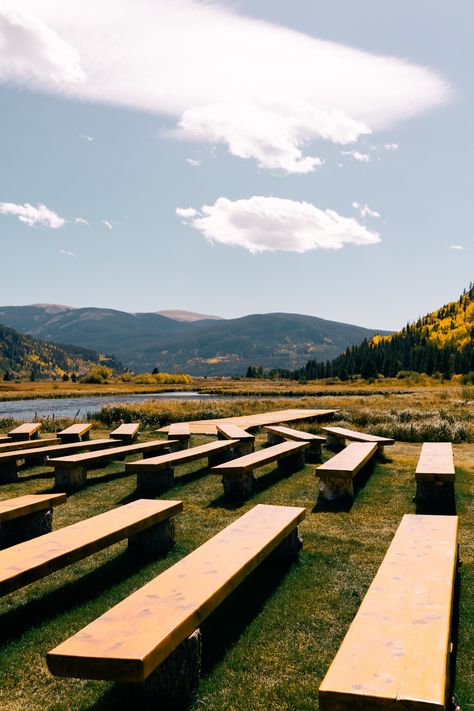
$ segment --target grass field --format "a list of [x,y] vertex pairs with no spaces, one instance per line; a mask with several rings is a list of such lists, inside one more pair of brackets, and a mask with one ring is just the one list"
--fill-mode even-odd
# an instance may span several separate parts
[[[387,451],[387,460],[376,464],[360,489],[349,512],[325,512],[317,506],[317,484],[313,464],[287,478],[279,475],[272,465],[262,469],[258,492],[251,500],[238,508],[230,507],[223,498],[221,481],[194,463],[177,468],[176,485],[162,497],[184,500],[184,511],[177,519],[177,547],[164,558],[143,566],[128,557],[123,542],[0,600],[0,708],[10,711],[88,709],[98,711],[133,708],[133,701],[110,683],[61,679],[50,676],[45,663],[45,653],[226,526],[256,503],[305,506],[308,514],[300,529],[305,543],[299,561],[283,571],[259,570],[202,626],[204,650],[204,673],[193,709],[240,711],[281,710],[309,711],[318,708],[317,689],[380,563],[403,514],[413,512],[414,471],[421,446],[413,443],[398,443]],[[457,511],[461,518],[460,553],[462,562],[459,635],[455,672],[455,698],[463,711],[474,707],[474,519],[473,444],[455,445]],[[70,496],[66,505],[55,508],[54,527],[59,528],[127,502],[135,497],[135,477],[125,476],[123,463],[116,463],[91,473],[88,487]],[[51,491],[53,480],[47,467],[25,468],[18,483],[2,486],[2,498]],[[195,444],[209,440],[204,437],[196,437]]]

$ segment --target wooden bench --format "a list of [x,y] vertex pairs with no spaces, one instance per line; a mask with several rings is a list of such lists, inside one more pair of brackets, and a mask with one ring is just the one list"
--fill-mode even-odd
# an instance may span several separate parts
[[284,426],[265,426],[264,429],[267,433],[267,442],[271,445],[277,444],[288,440],[302,442],[309,442],[309,447],[304,451],[305,461],[310,462],[320,461],[321,455],[321,449],[322,443],[326,442],[326,438],[321,436],[291,428]]
[[144,461],[126,463],[126,472],[137,474],[137,489],[147,495],[154,495],[174,486],[174,466],[192,461],[207,458],[209,467],[213,466],[216,457],[221,457],[223,453],[231,453],[235,442],[230,440],[207,443],[203,445],[151,458]]
[[394,439],[367,434],[340,427],[327,426],[321,428],[327,435],[327,444],[328,448],[344,447],[347,440],[355,442],[364,442],[377,443],[378,447],[378,452],[381,456],[383,455],[385,446],[393,445],[395,441]]
[[24,449],[30,449],[61,444],[61,441],[56,437],[50,437],[48,438],[40,438],[32,440],[16,441],[11,441],[0,445],[0,453],[4,453],[12,451],[18,451]]
[[4,483],[13,482],[18,480],[18,467],[24,463],[32,464],[42,462],[51,455],[76,452],[84,449],[93,450],[108,448],[116,446],[116,441],[106,438],[68,444],[56,444],[25,449],[17,449],[8,452],[0,453],[0,483]]
[[377,452],[378,446],[376,442],[353,442],[344,449],[335,455],[316,469],[316,477],[320,477],[319,496],[322,498],[331,501],[339,499],[350,498],[354,498],[353,479],[362,468]]
[[57,435],[63,443],[79,442],[80,441],[89,440],[90,436],[90,432],[92,428],[92,424],[88,423],[76,423],[57,433]]
[[39,432],[42,426],[42,423],[34,422],[36,423],[25,423],[10,431],[7,435],[14,441],[21,441],[26,440],[35,439],[39,436]]
[[145,708],[157,707],[174,697],[172,708],[182,708],[181,702],[196,690],[200,673],[200,637],[199,626],[219,604],[267,558],[272,554],[274,566],[296,559],[302,544],[297,527],[305,515],[305,508],[257,505],[194,551],[47,654],[47,664],[52,673],[59,676],[142,683],[155,702]]
[[36,495],[25,495],[6,500],[0,501],[0,548],[4,548],[52,531],[53,507],[66,502],[67,498],[65,492],[56,494]]
[[451,505],[454,500],[454,493],[455,473],[452,444],[444,442],[438,443],[423,443],[415,475],[416,485],[416,500],[439,505]]
[[439,711],[448,708],[449,663],[454,589],[457,566],[458,520],[456,516],[433,516],[405,515],[395,535],[384,559],[319,689],[319,711],[353,711],[357,709],[405,709],[415,711]]
[[222,423],[216,425],[217,433],[219,440],[231,439],[237,442],[237,443],[233,450],[235,456],[242,456],[250,453],[254,451],[255,436],[244,429],[233,423]]
[[140,421],[135,423],[123,423],[108,435],[114,439],[118,439],[127,444],[131,444],[137,438],[139,431],[140,425]]
[[190,437],[190,428],[189,423],[175,423],[170,425],[167,436],[168,436],[168,439],[173,439],[179,442],[178,449],[182,450],[189,447]]
[[289,473],[299,470],[304,466],[304,458],[303,451],[310,446],[308,442],[286,442],[261,450],[213,467],[212,473],[221,474],[225,495],[232,498],[244,499],[251,496],[255,487],[254,469],[276,461],[280,470]]
[[12,441],[12,438],[10,436],[6,435],[1,435],[0,438],[0,445],[7,443]]
[[[46,465],[54,467],[56,489],[75,490],[85,487],[87,479],[87,472],[89,468],[110,461],[122,460],[126,457],[135,454],[141,454],[146,458],[155,455],[157,451],[164,449],[169,452],[171,447],[176,443],[172,440],[165,440],[164,439],[128,445],[108,447],[105,451],[81,453],[63,457],[49,459]],[[116,440],[111,440],[116,445]]]
[[147,500],[141,499],[63,528],[0,551],[0,596],[5,595],[105,548],[127,538],[129,548],[133,554],[140,553],[159,555],[168,550],[174,542],[174,523],[169,520],[182,510],[182,501]]

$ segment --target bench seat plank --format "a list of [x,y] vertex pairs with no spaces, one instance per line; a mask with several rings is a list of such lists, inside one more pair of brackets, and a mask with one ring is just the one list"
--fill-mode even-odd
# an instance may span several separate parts
[[224,423],[226,422],[216,425],[217,433],[226,439],[232,439],[242,441],[254,442],[255,436],[251,433],[233,423]]
[[333,437],[344,440],[346,439],[357,442],[375,442],[385,446],[393,445],[395,441],[394,439],[364,433],[340,427],[327,426],[321,428],[324,432]]
[[29,514],[33,514],[46,508],[61,504],[66,503],[67,497],[65,493],[58,493],[56,494],[50,494],[26,495],[13,498],[6,500],[0,501],[0,524]]
[[0,595],[4,595],[22,587],[70,564],[86,557],[164,520],[174,515],[182,510],[182,501],[173,501],[141,499],[125,505],[17,545],[0,552]]
[[92,428],[92,424],[88,423],[76,423],[57,433],[57,436],[64,442],[72,442],[81,441],[84,439],[88,439]]
[[136,439],[138,435],[141,422],[135,422],[133,423],[124,423],[122,424],[109,434],[109,437],[121,440],[127,443],[132,443]]
[[37,438],[40,430],[42,426],[42,422],[37,422],[33,423],[25,423],[15,428],[8,433],[8,436],[12,438],[12,440],[25,440]]
[[283,457],[295,454],[308,447],[309,443],[284,442],[277,445],[251,453],[225,463],[216,466],[212,468],[212,473],[219,474],[234,475],[238,476],[268,463],[271,463]]
[[90,440],[83,442],[78,442],[66,444],[61,443],[39,447],[34,447],[26,449],[16,449],[12,451],[4,452],[0,453],[0,465],[5,462],[14,461],[24,459],[46,457],[56,453],[73,452],[87,448],[92,450],[106,448],[112,448],[116,446],[116,442],[107,438],[102,439]]
[[430,480],[436,479],[455,482],[455,472],[453,456],[452,444],[448,442],[437,442],[435,443],[423,443],[423,444],[416,470],[415,477],[417,481]]
[[325,462],[316,469],[316,476],[327,476],[331,478],[353,478],[377,451],[377,444],[368,442],[353,442],[337,454]]
[[305,508],[264,505],[257,505],[190,554],[50,652],[47,657],[48,666],[54,675],[136,682],[144,681],[155,668],[194,631],[222,600],[236,588],[278,544],[284,540],[305,516]]
[[47,466],[62,466],[62,467],[91,464],[97,462],[119,459],[139,453],[146,453],[150,451],[156,451],[165,448],[169,448],[174,444],[173,440],[168,440],[161,439],[146,442],[120,446],[119,444],[114,442],[115,446],[109,447],[104,451],[94,452],[86,452],[62,457],[48,458]]
[[[128,463],[126,465],[126,471],[134,472],[159,470],[207,457],[219,451],[229,448],[236,443],[232,440],[227,440],[208,443],[195,447],[149,458],[141,461]],[[170,440],[165,440],[168,445]]]
[[32,440],[16,441],[12,441],[4,444],[0,444],[0,454],[12,451],[17,451],[25,449],[30,449],[55,445],[60,445],[61,441],[55,437],[51,437],[47,438],[40,438]]
[[296,441],[307,441],[311,443],[316,442],[323,443],[327,440],[325,437],[283,426],[265,426],[264,430],[271,434],[279,436],[285,439]]
[[446,708],[452,608],[457,560],[458,520],[457,516],[432,516],[408,514],[404,516],[384,559],[319,689],[319,708],[323,711],[351,711],[356,708],[385,709],[401,708],[414,711],[440,711]]

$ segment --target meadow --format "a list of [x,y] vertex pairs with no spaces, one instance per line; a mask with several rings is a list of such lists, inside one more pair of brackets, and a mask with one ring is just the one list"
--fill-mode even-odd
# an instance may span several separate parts
[[[161,497],[184,500],[184,512],[177,517],[177,545],[166,557],[144,565],[128,558],[124,542],[0,599],[0,708],[15,711],[35,709],[104,711],[131,708],[135,701],[110,683],[55,678],[47,672],[45,653],[191,551],[257,503],[305,506],[308,513],[300,528],[304,543],[299,562],[279,571],[265,567],[252,575],[203,625],[204,670],[197,697],[190,708],[217,711],[306,711],[318,709],[317,690],[404,514],[414,512],[414,473],[422,439],[457,436],[455,447],[457,512],[460,517],[460,596],[453,676],[454,697],[463,711],[474,707],[474,562],[473,401],[470,393],[458,386],[427,388],[414,387],[376,394],[373,385],[371,393],[327,394],[296,401],[290,399],[217,401],[209,403],[150,403],[135,410],[105,408],[94,424],[94,436],[102,436],[122,415],[141,416],[145,424],[144,440],[156,437],[152,429],[174,419],[202,418],[205,406],[209,417],[294,407],[338,407],[337,420],[369,431],[387,434],[387,428],[397,428],[399,441],[359,479],[357,495],[349,511],[332,511],[318,505],[314,464],[286,477],[271,465],[259,470],[259,489],[250,501],[237,506],[223,499],[220,479],[195,463],[178,467],[175,486]],[[88,485],[54,510],[54,525],[56,529],[135,499],[135,476],[125,475],[123,462],[90,472]],[[52,491],[54,481],[47,467],[24,468],[17,483],[2,486],[2,498]],[[193,444],[209,441],[210,437],[194,436]],[[257,448],[263,445],[264,435],[257,435]],[[323,459],[332,456],[323,448]],[[314,423],[307,429],[319,431]]]

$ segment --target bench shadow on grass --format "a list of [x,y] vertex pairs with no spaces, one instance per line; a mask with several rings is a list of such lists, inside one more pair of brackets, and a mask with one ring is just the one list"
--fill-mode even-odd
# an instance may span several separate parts
[[[297,471],[288,471],[282,470],[277,467],[270,472],[255,479],[255,484],[254,495],[261,493],[273,486],[297,473]],[[235,510],[239,508],[249,500],[244,498],[231,498],[222,493],[220,496],[214,499],[208,504],[207,508],[222,508],[228,510]],[[297,470],[302,472],[302,469]]]
[[183,485],[192,483],[201,479],[209,473],[209,469],[207,467],[203,467],[195,471],[175,477],[173,485],[165,488],[158,492],[151,494],[142,493],[136,486],[132,492],[121,499],[118,503],[122,505],[141,498],[153,498],[160,497],[162,494],[170,492],[177,489],[177,495],[179,495],[179,488]]
[[[202,638],[202,657],[201,678],[210,674],[216,665],[220,662],[227,652],[239,639],[247,628],[263,609],[267,601],[277,589],[291,569],[292,563],[276,563],[270,559],[263,563],[221,603],[218,607],[200,626]],[[89,707],[87,711],[128,711],[133,708],[146,710],[151,708],[149,699],[142,695],[140,686],[115,684],[95,703]],[[185,711],[196,702],[195,698],[187,702],[167,704],[161,702],[155,707],[163,711]]]
[[358,494],[365,486],[378,463],[390,460],[380,459],[376,460],[372,459],[363,467],[353,479],[354,497],[352,498],[347,497],[331,501],[324,499],[318,495],[316,503],[312,510],[312,513],[346,512],[350,512]]
[[415,504],[415,513],[421,515],[456,515],[457,510],[456,507],[456,502],[454,490],[446,492],[446,497],[437,501],[430,501],[425,499],[421,499],[415,496],[413,500]]

